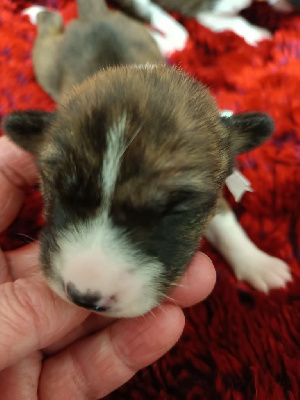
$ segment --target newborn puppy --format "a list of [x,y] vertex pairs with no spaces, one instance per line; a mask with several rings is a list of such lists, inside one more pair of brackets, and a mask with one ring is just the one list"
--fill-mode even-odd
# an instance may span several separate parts
[[[114,317],[133,317],[145,313],[162,301],[182,275],[194,256],[206,227],[212,219],[207,235],[220,251],[232,250],[242,272],[247,256],[255,267],[247,273],[254,279],[263,281],[264,275],[271,276],[274,262],[262,266],[259,258],[252,259],[251,251],[247,253],[247,238],[242,237],[242,243],[246,248],[240,248],[235,228],[241,229],[235,220],[232,228],[231,211],[227,210],[220,195],[225,181],[232,172],[236,155],[254,148],[266,140],[273,130],[273,122],[267,115],[256,113],[237,114],[227,118],[221,117],[215,102],[203,86],[175,68],[148,65],[111,68],[102,71],[73,88],[61,98],[57,111],[50,113],[39,111],[15,111],[3,120],[3,129],[16,144],[35,155],[44,199],[45,226],[40,236],[42,268],[49,285],[62,297],[80,306]],[[290,276],[284,263],[276,259],[280,264],[282,280],[276,286],[284,284]],[[268,288],[276,285],[269,278]],[[213,217],[219,206],[221,214]]]
[[[265,291],[273,287],[283,286],[291,278],[286,264],[262,252],[249,240],[220,194],[225,180],[232,172],[235,155],[249,150],[263,142],[272,132],[273,123],[265,114],[251,113],[222,118],[212,98],[202,86],[180,71],[162,66],[134,66],[103,69],[105,65],[124,63],[125,34],[113,26],[108,27],[115,17],[111,17],[103,2],[79,3],[79,21],[75,21],[64,33],[60,16],[56,13],[41,13],[39,17],[39,34],[35,47],[35,68],[43,87],[56,99],[60,99],[57,112],[49,113],[33,111],[13,113],[4,119],[3,128],[15,143],[34,154],[40,175],[45,207],[45,226],[41,236],[41,264],[47,281],[58,294],[80,306],[114,317],[131,317],[143,314],[159,303],[182,275],[195,253],[206,227],[206,236],[230,263],[238,277]],[[153,62],[162,59],[148,33],[139,24],[137,29],[143,32],[139,38],[151,50],[133,47],[130,60],[145,56]],[[116,33],[112,55],[98,27],[103,27]],[[84,78],[101,69],[103,70],[86,81]],[[70,89],[73,84],[85,80],[82,84]],[[118,21],[129,21],[115,15]],[[108,23],[98,25],[100,19]],[[97,39],[102,46],[94,46]]]
[[147,28],[141,23],[117,11],[112,11],[108,9],[104,0],[77,0],[78,8],[78,19],[70,22],[64,30],[62,15],[53,11],[42,11],[37,14],[38,33],[33,50],[33,63],[37,81],[48,94],[57,102],[60,95],[73,85],[81,82],[86,78],[104,68],[111,66],[152,63],[164,63],[164,59]]
[[[252,45],[256,45],[259,41],[270,38],[271,34],[266,30],[251,24],[241,17],[237,15],[240,11],[246,8],[251,4],[252,0],[168,0],[126,0],[127,10],[130,3],[132,8],[131,13],[141,16],[150,15],[149,20],[151,21],[153,13],[156,14],[156,7],[153,3],[169,11],[175,11],[184,16],[196,18],[200,23],[215,32],[222,32],[226,30],[230,30],[243,37],[248,44]],[[117,1],[122,4],[123,0]]]

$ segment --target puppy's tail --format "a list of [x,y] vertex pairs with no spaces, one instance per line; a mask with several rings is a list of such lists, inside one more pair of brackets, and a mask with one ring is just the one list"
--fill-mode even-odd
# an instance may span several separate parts
[[105,0],[77,0],[78,14],[79,19],[85,21],[89,21],[101,18],[102,17],[109,12],[109,10],[106,4]]

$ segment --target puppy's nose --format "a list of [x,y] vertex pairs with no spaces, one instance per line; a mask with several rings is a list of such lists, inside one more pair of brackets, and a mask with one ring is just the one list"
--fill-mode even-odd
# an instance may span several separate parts
[[76,287],[73,283],[70,282],[66,284],[65,289],[68,298],[75,304],[79,306],[87,309],[101,312],[105,312],[106,311],[110,308],[108,304],[98,305],[101,301],[101,296],[97,293],[81,293]]

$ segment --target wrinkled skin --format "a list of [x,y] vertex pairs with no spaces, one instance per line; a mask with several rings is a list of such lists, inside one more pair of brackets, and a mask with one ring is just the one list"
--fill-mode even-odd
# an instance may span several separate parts
[[[14,251],[0,253],[0,388],[1,398],[8,400],[41,399],[99,399],[116,389],[129,379],[140,369],[154,362],[171,348],[179,338],[184,326],[184,316],[181,308],[193,305],[207,297],[215,284],[215,272],[211,262],[203,253],[198,253],[178,286],[171,295],[174,300],[163,304],[157,309],[143,317],[129,320],[114,320],[101,317],[63,301],[54,294],[46,284],[40,271],[38,259],[38,244],[34,243]],[[36,183],[37,175],[31,156],[13,145],[5,136],[0,141],[0,231],[4,230],[13,221],[24,201],[24,188]]]

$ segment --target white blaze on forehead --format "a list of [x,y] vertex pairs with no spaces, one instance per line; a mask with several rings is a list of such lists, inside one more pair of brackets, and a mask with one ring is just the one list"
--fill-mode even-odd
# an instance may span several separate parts
[[127,120],[126,119],[126,113],[124,112],[118,121],[118,122],[113,124],[107,133],[107,146],[104,154],[102,168],[102,185],[103,195],[102,214],[108,214],[109,208],[114,192],[120,168],[122,156],[135,138],[139,133],[141,129],[141,126],[137,129],[127,143],[125,141],[125,133]]
[[[98,293],[101,298],[109,298],[114,297],[115,301],[111,309],[106,314],[118,317],[131,317],[143,314],[148,311],[157,304],[159,296],[157,287],[164,267],[157,261],[149,258],[136,248],[127,238],[125,233],[119,228],[113,225],[109,217],[110,204],[113,196],[123,154],[139,132],[140,128],[135,132],[129,142],[125,143],[126,113],[124,113],[118,121],[107,132],[107,144],[105,153],[103,157],[102,176],[103,201],[98,214],[94,219],[76,224],[76,228],[71,225],[63,232],[58,235],[57,241],[60,251],[53,255],[53,265],[54,271],[63,281],[65,285],[72,283],[81,294]],[[67,297],[54,283],[53,288],[62,296]]]
[[126,113],[124,112],[119,121],[113,124],[107,133],[107,145],[105,153],[104,153],[102,169],[103,198],[103,206],[106,212],[109,205],[114,192],[115,186],[117,179],[121,162],[121,158],[124,152],[125,145],[124,140],[126,125]]

